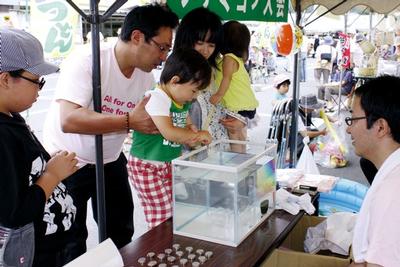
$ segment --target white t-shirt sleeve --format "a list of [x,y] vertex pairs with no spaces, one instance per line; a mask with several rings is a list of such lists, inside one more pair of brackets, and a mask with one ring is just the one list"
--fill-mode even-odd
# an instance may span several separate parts
[[86,50],[82,51],[76,51],[72,54],[65,60],[61,66],[60,75],[57,84],[55,95],[56,100],[62,99],[67,100],[74,103],[84,107],[88,107],[92,100],[92,67],[91,60],[89,56],[87,56]]
[[147,112],[150,116],[170,116],[171,99],[168,96],[165,92],[157,88],[156,89],[146,92],[146,95],[150,93],[151,96],[148,102],[145,107],[145,108]]

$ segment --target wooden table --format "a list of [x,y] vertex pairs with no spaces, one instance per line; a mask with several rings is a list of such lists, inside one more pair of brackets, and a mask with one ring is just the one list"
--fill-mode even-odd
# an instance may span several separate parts
[[[140,257],[144,257],[149,252],[161,253],[167,248],[172,248],[172,244],[179,243],[183,252],[185,247],[190,246],[195,250],[199,248],[212,251],[215,255],[202,266],[214,266],[223,267],[227,266],[231,267],[236,266],[240,267],[251,266],[257,266],[263,262],[275,248],[279,246],[304,214],[303,210],[295,216],[281,210],[275,210],[271,215],[236,248],[219,244],[177,235],[174,235],[172,229],[172,219],[170,219],[151,230],[119,250],[126,266],[140,266],[137,261]],[[314,204],[317,202],[318,195],[313,197]]]

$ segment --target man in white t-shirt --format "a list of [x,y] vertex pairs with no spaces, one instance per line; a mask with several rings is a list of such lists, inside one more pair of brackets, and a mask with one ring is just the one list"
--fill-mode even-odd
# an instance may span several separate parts
[[55,99],[47,116],[44,128],[44,144],[50,153],[61,150],[75,151],[81,167],[75,174],[64,180],[77,208],[77,214],[70,240],[65,252],[66,262],[72,260],[86,251],[87,228],[86,223],[87,201],[91,198],[96,218],[95,134],[103,134],[104,171],[106,210],[106,232],[119,249],[130,242],[134,231],[133,224],[133,205],[126,166],[127,161],[122,151],[123,142],[130,128],[145,133],[154,133],[158,131],[144,108],[149,98],[141,99],[145,92],[155,86],[154,79],[150,72],[166,59],[172,43],[172,33],[178,22],[177,16],[169,10],[159,5],[147,5],[133,8],[127,15],[118,40],[115,45],[102,46],[100,50],[101,72],[101,89],[102,113],[93,112],[92,83],[92,52],[87,47],[75,52],[63,63],[55,95]]
[[356,154],[369,160],[379,169],[371,186],[366,195],[359,213],[354,231],[353,247],[354,263],[350,266],[373,266],[396,267],[400,266],[400,216],[399,212],[400,200],[399,196],[400,180],[400,89],[400,78],[391,76],[381,76],[364,84],[355,91],[352,116],[345,119],[348,126],[347,131],[351,136],[352,142]]

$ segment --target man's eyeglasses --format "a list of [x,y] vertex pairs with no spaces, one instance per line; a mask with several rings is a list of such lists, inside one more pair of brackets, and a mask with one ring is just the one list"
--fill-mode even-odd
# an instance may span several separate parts
[[44,78],[42,76],[42,78],[38,80],[34,80],[23,76],[19,74],[19,75],[16,76],[23,79],[24,79],[38,85],[39,86],[39,90],[41,90],[45,83],[46,82]]
[[152,38],[149,40],[152,41],[159,49],[161,53],[168,54],[171,50],[172,49],[168,46],[161,45],[161,44],[156,41]]
[[365,116],[362,117],[352,117],[354,118],[350,117],[346,117],[345,119],[345,123],[349,126],[351,126],[353,123],[353,121],[364,119],[368,118]]

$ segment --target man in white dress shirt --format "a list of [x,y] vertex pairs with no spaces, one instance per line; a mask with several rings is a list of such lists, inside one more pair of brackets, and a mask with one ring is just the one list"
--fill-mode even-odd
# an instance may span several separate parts
[[351,136],[352,141],[356,154],[369,160],[379,169],[363,202],[355,227],[353,241],[353,248],[354,262],[350,266],[373,266],[396,267],[400,266],[400,215],[399,211],[400,203],[399,193],[400,183],[400,77],[382,76],[368,82],[356,90],[353,105],[352,117],[346,118],[346,122],[348,126],[347,131]]

